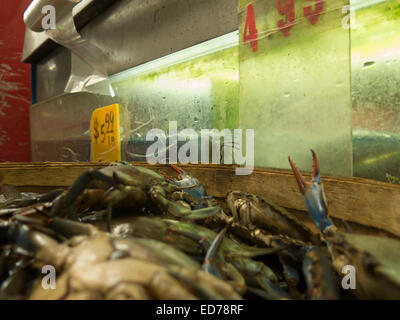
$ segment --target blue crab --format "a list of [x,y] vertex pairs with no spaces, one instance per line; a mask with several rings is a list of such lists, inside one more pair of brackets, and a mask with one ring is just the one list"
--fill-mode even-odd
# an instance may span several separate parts
[[303,197],[311,217],[323,236],[331,253],[332,263],[337,272],[341,275],[345,266],[351,265],[355,268],[356,274],[356,289],[353,293],[361,299],[400,299],[400,241],[390,238],[368,235],[363,235],[339,232],[328,215],[328,209],[321,178],[317,156],[315,152],[311,150],[313,157],[313,169],[311,182],[306,182],[299,171],[296,166],[289,157],[289,162],[291,166],[301,193]]
[[99,197],[100,202],[107,207],[107,222],[108,228],[110,231],[112,208],[146,209],[157,212],[169,214],[175,217],[189,219],[203,219],[217,214],[221,209],[217,206],[202,206],[198,208],[185,201],[187,193],[184,191],[188,186],[178,182],[172,181],[150,169],[138,166],[126,165],[119,165],[115,166],[109,166],[98,170],[90,169],[81,174],[75,181],[66,193],[62,195],[55,201],[50,214],[51,217],[70,213],[71,218],[75,216],[74,211],[74,203],[86,189],[103,190]]

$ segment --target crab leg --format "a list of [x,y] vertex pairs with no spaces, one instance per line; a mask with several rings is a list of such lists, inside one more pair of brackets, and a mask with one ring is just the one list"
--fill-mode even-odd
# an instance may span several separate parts
[[290,295],[277,284],[276,284],[267,278],[261,275],[256,277],[256,280],[261,288],[265,290],[269,297],[273,300],[277,300],[290,299]]
[[217,277],[221,279],[221,275],[218,269],[216,262],[217,256],[225,235],[227,228],[224,228],[215,238],[211,244],[210,247],[207,252],[203,265],[203,270],[208,273],[212,274]]
[[182,169],[176,166],[177,165],[170,164],[170,166],[177,174],[178,172],[178,180],[173,180],[174,184],[181,188],[188,188],[195,187],[200,185],[199,180],[194,177]]
[[177,229],[176,229],[172,227],[168,227],[166,230],[167,232],[176,234],[185,237],[194,241],[199,245],[199,248],[203,254],[209,247],[208,239],[198,234],[193,232],[193,233]]
[[67,192],[67,193],[63,195],[56,199],[54,204],[51,210],[50,215],[51,217],[58,216],[64,208],[72,206],[74,202],[77,198],[84,190],[91,181],[95,179],[102,181],[112,186],[117,187],[116,183],[113,179],[109,177],[97,170],[89,169],[80,175],[75,181]]
[[295,177],[301,193],[302,193],[304,200],[311,217],[319,230],[323,232],[323,233],[329,230],[333,225],[332,220],[328,217],[328,213],[324,191],[321,179],[318,161],[315,151],[311,150],[313,157],[313,163],[312,182],[306,182],[294,163],[289,157],[288,159]]
[[58,189],[36,197],[24,199],[16,199],[9,202],[8,201],[2,204],[0,204],[0,208],[7,208],[6,210],[17,208],[21,208],[32,205],[36,203],[49,202],[53,201],[54,199],[64,192],[64,190]]
[[[215,238],[209,247],[206,254],[202,268],[206,272],[213,275],[219,279],[223,279],[219,269],[218,260],[218,256],[227,228],[226,226]],[[239,271],[230,263],[224,262],[224,271],[227,277],[234,281],[229,281],[238,292],[242,293],[246,292],[247,288],[245,279]]]
[[184,173],[182,169],[181,169],[175,165],[174,164],[170,164],[170,167],[176,172],[180,175]]
[[174,171],[178,173],[178,180],[170,179],[178,188],[182,189],[193,197],[199,202],[198,207],[201,208],[207,205],[207,200],[212,198],[211,196],[207,196],[206,192],[205,192],[204,188],[196,178],[186,172],[175,165],[171,164],[170,166]]
[[193,220],[198,220],[207,218],[215,215],[220,212],[221,208],[217,206],[213,207],[208,207],[200,209],[192,210],[180,205],[173,201],[168,200],[162,193],[161,189],[154,186],[150,192],[150,195],[155,202],[161,207],[166,209],[167,212],[174,216],[181,218],[185,218]]
[[233,280],[228,282],[235,288],[237,292],[244,293],[247,289],[246,282],[242,275],[232,264],[222,260],[225,277],[222,276],[218,267],[216,260],[224,238],[227,228],[225,228],[216,236],[212,242],[207,237],[203,237],[197,234],[179,230],[171,228],[168,228],[167,230],[174,233],[179,234],[193,240],[202,245],[204,251],[206,251],[206,256],[202,268],[204,272],[211,274],[216,277],[220,279],[228,278]]
[[283,273],[288,284],[293,287],[297,287],[298,284],[300,280],[300,276],[296,268],[295,268],[287,261],[287,257],[283,256],[279,256],[283,269]]
[[303,249],[305,252],[305,256],[303,262],[303,274],[304,274],[308,290],[308,295],[310,299],[336,299],[338,298],[336,282],[334,276],[333,271],[327,258],[321,248],[315,246],[311,246]]

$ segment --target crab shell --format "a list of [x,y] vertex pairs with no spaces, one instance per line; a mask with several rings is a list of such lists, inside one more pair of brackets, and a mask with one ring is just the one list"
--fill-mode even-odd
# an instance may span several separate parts
[[307,242],[318,242],[317,238],[308,227],[301,223],[295,216],[291,214],[282,207],[279,206],[267,199],[256,195],[239,191],[229,191],[226,197],[226,202],[228,207],[232,213],[235,221],[237,221],[246,226],[255,226],[259,228],[266,229],[276,234],[284,234],[295,239]]
[[34,233],[35,243],[38,249],[35,265],[40,268],[46,265],[53,265],[57,270],[56,290],[45,290],[42,286],[41,279],[38,280],[31,293],[29,298],[34,300],[83,299],[168,299],[195,299],[203,297],[199,292],[214,299],[242,299],[231,286],[204,272],[192,262],[191,264],[186,263],[189,258],[181,259],[184,254],[163,244],[155,245],[153,241],[143,243],[146,239],[135,241],[135,238],[125,239],[115,238],[93,228],[90,236],[75,236],[66,243],[60,244],[48,237],[38,232]]
[[[159,184],[172,184],[165,177],[150,169],[138,166],[126,165],[119,166],[108,166],[101,169],[99,171],[112,179],[117,172],[118,176],[124,180],[123,182],[129,185],[132,184],[145,186],[149,186]],[[94,182],[95,186],[99,186],[99,181]],[[110,186],[105,186],[106,189]]]
[[333,264],[338,273],[343,275],[342,268],[346,265],[351,265],[355,267],[356,283],[355,295],[362,299],[400,299],[400,241],[394,239],[367,235],[350,234],[338,232],[335,232],[328,235],[327,239],[330,243],[332,247],[334,259]]

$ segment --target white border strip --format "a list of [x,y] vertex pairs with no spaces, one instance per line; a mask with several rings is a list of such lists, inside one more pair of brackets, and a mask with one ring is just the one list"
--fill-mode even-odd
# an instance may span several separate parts
[[352,6],[357,10],[372,6],[378,4],[382,2],[384,2],[387,0],[350,0],[350,5]]
[[111,82],[114,83],[125,80],[129,78],[135,77],[157,71],[161,69],[165,68],[201,57],[239,45],[239,34],[238,30],[230,33],[182,50],[160,58],[118,73],[110,77]]

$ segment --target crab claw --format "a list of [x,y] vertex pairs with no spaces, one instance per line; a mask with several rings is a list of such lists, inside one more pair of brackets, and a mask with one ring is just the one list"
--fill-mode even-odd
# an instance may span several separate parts
[[174,164],[170,164],[170,167],[176,172],[180,175],[184,173],[184,171],[175,165]]
[[219,270],[218,269],[217,260],[218,254],[222,244],[227,228],[224,228],[215,238],[211,244],[208,250],[202,267],[204,271],[212,274],[218,278],[222,279],[222,277]]
[[185,188],[191,188],[196,187],[200,185],[199,181],[194,177],[189,174],[185,171],[175,165],[171,164],[170,163],[170,167],[177,173],[178,173],[178,180],[173,180],[173,183],[179,187],[184,189]]
[[209,201],[213,197],[207,196],[206,192],[204,188],[200,183],[198,179],[176,166],[177,165],[170,164],[170,166],[174,171],[178,173],[178,179],[171,179],[172,183],[174,184],[192,197],[197,200],[197,205],[194,205],[195,209],[200,209],[205,208],[209,205]]
[[314,222],[318,229],[324,233],[329,229],[334,226],[331,220],[328,216],[328,213],[324,191],[321,179],[318,160],[315,152],[311,150],[313,157],[313,163],[312,182],[306,182],[298,169],[294,163],[289,157],[288,159],[297,182],[301,193],[302,193],[305,203],[310,214]]

